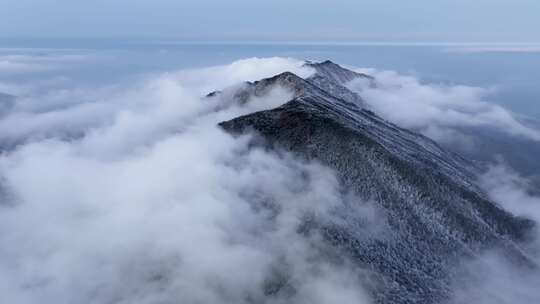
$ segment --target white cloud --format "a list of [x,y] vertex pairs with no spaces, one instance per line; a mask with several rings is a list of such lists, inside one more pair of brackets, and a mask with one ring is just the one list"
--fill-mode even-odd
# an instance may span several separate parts
[[[540,294],[538,290],[540,279],[537,269],[531,269],[526,266],[507,259],[503,251],[490,251],[464,264],[463,268],[467,276],[461,276],[457,278],[454,293],[453,303],[459,304],[470,303],[489,304],[493,303],[508,304],[521,304],[536,303],[540,301]],[[540,196],[531,192],[532,184],[526,179],[503,164],[499,163],[490,167],[488,171],[479,177],[479,183],[493,201],[514,214],[532,219],[540,223]],[[535,231],[536,242],[527,245],[528,249],[525,254],[536,263],[540,262],[540,239]]]
[[48,68],[44,66],[39,64],[34,64],[9,60],[4,58],[0,58],[0,71],[4,73],[24,73],[42,71],[47,69]]
[[[120,87],[89,91],[52,92],[43,98],[27,97],[2,122],[0,137],[3,141],[33,139],[0,156],[0,197],[0,291],[3,299],[11,303],[160,303],[164,302],[201,303],[336,303],[368,303],[358,278],[359,269],[330,261],[313,245],[322,246],[316,233],[309,237],[298,234],[297,229],[304,216],[311,215],[323,221],[332,221],[332,211],[342,199],[336,178],[331,171],[319,165],[248,147],[248,137],[234,138],[218,128],[215,123],[246,113],[275,106],[288,100],[290,93],[281,88],[274,89],[268,98],[253,99],[247,107],[230,104],[214,111],[221,99],[201,99],[199,93],[213,82],[219,89],[232,83],[298,67],[298,62],[281,59],[252,59],[227,66],[165,74],[124,88]],[[284,287],[279,294],[269,295],[265,293],[281,283]],[[66,140],[66,134],[80,133],[78,137]]]
[[[419,131],[425,135],[440,142],[457,144],[462,149],[476,149],[474,138],[464,135],[463,131],[477,126],[540,142],[540,131],[528,126],[517,120],[513,113],[487,101],[494,90],[460,85],[445,85],[429,83],[421,83],[417,78],[401,75],[393,71],[380,71],[373,69],[360,69],[357,71],[373,75],[376,79],[376,87],[361,78],[350,83],[348,87],[357,92],[364,98],[372,110],[386,119],[401,126]],[[540,294],[537,287],[540,282],[540,275],[535,271],[508,260],[505,252],[489,250],[468,261],[462,261],[454,282],[453,296],[449,303],[512,304],[536,303],[540,301]],[[540,223],[540,198],[533,192],[534,184],[502,164],[492,166],[477,181],[492,201],[496,202],[511,213],[529,218]],[[525,253],[532,261],[540,262],[540,239],[534,230],[531,235],[534,242],[524,245],[527,249]],[[515,147],[515,149],[526,149],[526,147]]]
[[[361,94],[372,109],[377,113],[392,122],[404,127],[420,131],[425,135],[440,142],[458,144],[461,150],[477,148],[475,138],[464,135],[463,131],[475,127],[483,127],[540,142],[540,131],[532,128],[518,121],[512,113],[487,101],[492,90],[468,86],[454,85],[424,84],[414,77],[404,76],[392,71],[379,71],[372,69],[359,70],[376,77],[377,83],[376,88],[361,80],[351,82],[348,86]],[[509,260],[504,252],[496,250],[489,250],[459,265],[459,275],[454,277],[453,294],[450,303],[461,304],[470,303],[489,304],[493,303],[508,304],[536,303],[540,301],[540,294],[537,287],[540,283],[540,276],[536,271]],[[489,198],[513,214],[526,217],[540,223],[540,198],[532,192],[535,185],[501,163],[490,167],[478,180],[479,184],[485,191]],[[540,262],[540,239],[536,231],[531,231],[533,243],[524,245],[527,249],[524,253],[535,262]],[[526,147],[515,147],[515,149],[526,149]]]
[[[310,237],[298,235],[297,228],[305,214],[313,214],[323,221],[333,221],[332,211],[342,200],[336,177],[327,169],[315,163],[305,163],[291,157],[248,148],[248,137],[233,138],[215,126],[218,122],[255,111],[276,107],[290,99],[291,92],[279,87],[243,106],[228,102],[228,92],[217,98],[201,99],[207,92],[289,71],[306,77],[314,71],[302,67],[303,61],[280,58],[252,58],[217,67],[173,72],[145,78],[126,86],[87,88],[26,90],[13,109],[0,120],[0,140],[2,144],[21,143],[17,149],[1,154],[0,163],[0,294],[14,304],[42,302],[67,303],[149,303],[179,301],[186,303],[259,303],[263,298],[269,303],[369,303],[358,276],[363,270],[346,263],[335,264],[324,257],[318,247],[322,244],[317,233]],[[411,77],[371,70],[379,83],[375,89],[364,83],[351,83],[380,115],[403,126],[417,129],[434,138],[462,138],[456,126],[492,126],[513,134],[538,140],[538,133],[517,122],[508,111],[484,101],[489,90],[463,86],[426,85]],[[456,299],[466,301],[477,299],[476,303],[491,303],[497,298],[513,304],[512,299],[537,300],[534,277],[521,284],[520,278],[530,278],[494,258],[485,258],[481,267],[470,265],[480,275],[473,291],[460,289]],[[523,190],[524,181],[514,173],[495,167],[480,180],[492,198],[513,212],[537,217],[538,199]],[[284,286],[276,296],[264,295],[264,289],[271,290],[271,283]],[[485,272],[485,263],[492,272]]]
[[501,252],[489,252],[463,265],[466,275],[460,275],[457,279],[452,299],[448,303],[457,304],[466,304],[470,303],[483,304],[521,304],[538,303],[540,300],[540,294],[537,289],[540,283],[540,277],[536,271],[510,263]]
[[[54,89],[45,92],[41,89],[28,93],[19,99],[12,114],[0,122],[0,143],[8,145],[32,138],[36,139],[65,135],[71,137],[80,135],[104,124],[111,124],[115,120],[129,120],[134,115],[143,116],[148,123],[152,125],[152,113],[163,110],[164,114],[173,126],[177,114],[193,111],[208,111],[212,107],[200,105],[205,103],[197,99],[216,89],[222,89],[246,81],[252,81],[286,71],[292,71],[304,76],[310,75],[313,71],[309,68],[302,67],[303,61],[280,58],[268,58],[262,59],[252,58],[234,62],[228,65],[192,70],[184,70],[151,77],[140,81],[127,88],[122,86],[118,87]],[[274,90],[272,95],[251,106],[269,108],[286,102],[290,95],[286,92]],[[151,132],[152,126],[150,126],[143,132]],[[191,101],[183,104],[182,99]],[[133,133],[136,128],[128,127]],[[243,109],[253,111],[258,109]],[[156,104],[159,100],[163,104]]]
[[540,131],[529,127],[517,120],[511,112],[497,105],[485,101],[492,90],[475,87],[459,85],[424,84],[414,77],[401,75],[392,71],[379,71],[371,69],[358,70],[367,73],[377,78],[377,86],[372,86],[363,79],[354,80],[348,84],[349,88],[360,93],[375,112],[392,122],[404,127],[418,130],[436,140],[444,141],[448,139],[448,135],[459,133],[457,128],[468,127],[490,127],[512,135],[524,137],[540,142]]
[[531,218],[540,223],[540,197],[533,194],[530,190],[534,190],[534,185],[529,181],[510,168],[502,164],[492,165],[487,172],[480,177],[479,182],[492,198],[506,209],[517,215]]
[[200,94],[204,94],[246,81],[254,81],[270,77],[283,72],[288,71],[296,74],[301,77],[307,77],[314,73],[313,69],[304,66],[304,61],[288,58],[272,57],[274,58],[251,58],[239,60],[227,65],[193,70],[183,71],[174,74],[174,77],[186,85],[196,90]]

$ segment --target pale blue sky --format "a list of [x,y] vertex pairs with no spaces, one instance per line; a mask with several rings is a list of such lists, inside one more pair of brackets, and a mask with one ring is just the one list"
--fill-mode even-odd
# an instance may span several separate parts
[[0,38],[134,38],[221,41],[393,41],[416,42],[540,42],[540,0],[333,0],[180,0],[0,0]]

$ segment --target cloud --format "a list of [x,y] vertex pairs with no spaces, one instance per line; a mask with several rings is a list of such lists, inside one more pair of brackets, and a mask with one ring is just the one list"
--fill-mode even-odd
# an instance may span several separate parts
[[353,267],[345,260],[329,259],[317,233],[303,235],[297,230],[307,215],[323,223],[335,220],[333,211],[343,200],[336,177],[330,170],[315,163],[307,163],[285,153],[274,153],[251,147],[249,136],[234,138],[215,126],[219,121],[286,102],[291,93],[282,88],[275,88],[268,97],[252,100],[247,107],[233,104],[221,99],[202,99],[200,94],[213,82],[217,88],[225,87],[239,79],[249,79],[295,67],[303,71],[296,61],[281,59],[252,59],[220,67],[165,74],[123,87],[113,87],[89,90],[52,91],[39,101],[37,96],[24,98],[2,122],[0,140],[20,141],[20,145],[0,156],[0,292],[6,301],[17,304],[43,302],[62,303],[164,303],[180,301],[184,303],[369,303],[358,277],[364,270]]
[[[361,94],[373,111],[390,121],[404,127],[416,130],[433,139],[443,143],[458,145],[460,151],[480,149],[476,138],[468,135],[467,131],[475,128],[498,131],[516,137],[540,142],[540,131],[522,123],[514,114],[499,106],[492,104],[487,101],[494,90],[460,85],[422,84],[417,78],[401,75],[392,71],[380,71],[372,69],[364,69],[359,71],[372,75],[377,79],[376,87],[360,79],[349,83],[348,87]],[[538,287],[540,283],[540,275],[537,270],[508,259],[508,255],[502,250],[489,250],[468,260],[463,260],[456,264],[457,268],[452,287],[452,297],[449,302],[455,304],[473,303],[486,304],[496,303],[505,304],[520,304],[540,302]],[[478,179],[478,184],[492,200],[511,213],[528,218],[540,223],[540,192],[536,189],[537,185],[501,162],[490,166]],[[540,236],[536,230],[531,233],[531,243],[522,244],[522,252],[535,262],[540,264]],[[516,147],[512,149],[527,149],[527,146]],[[497,153],[497,151],[485,150],[485,153]]]
[[22,73],[35,72],[42,71],[47,69],[46,67],[38,64],[33,64],[22,62],[11,60],[4,58],[0,58],[0,70],[4,73]]
[[5,50],[0,48],[0,72],[4,75],[13,75],[38,73],[60,69],[67,64],[71,64],[83,61],[87,59],[87,56],[83,54],[69,53],[51,53],[47,51],[39,51],[31,50],[31,52],[19,53],[18,52],[12,53],[5,53],[6,51],[13,52],[13,50],[9,49]]
[[522,216],[531,218],[540,223],[540,193],[538,189],[534,189],[534,184],[513,170],[502,163],[491,166],[479,179],[480,184],[494,200],[513,213]]
[[[535,303],[540,301],[540,295],[538,288],[540,281],[540,275],[538,271],[508,260],[503,252],[495,251],[489,251],[473,260],[468,261],[462,265],[463,275],[457,277],[452,304],[471,303],[488,304],[492,303],[509,304],[520,304]],[[538,192],[534,192],[532,183],[502,163],[492,165],[484,174],[479,177],[479,185],[484,189],[491,199],[507,210],[514,214],[532,219],[540,224],[540,197]],[[540,263],[539,236],[536,232],[533,236],[537,240],[527,246],[526,254],[537,263]]]
[[183,71],[173,74],[177,79],[196,90],[200,94],[205,94],[215,90],[220,90],[229,86],[241,83],[247,81],[254,81],[273,76],[282,72],[287,71],[294,73],[301,77],[305,78],[316,72],[308,67],[304,67],[304,61],[288,58],[274,57],[272,58],[251,58],[239,60],[227,65],[193,70]]
[[458,276],[453,295],[449,303],[456,304],[476,303],[479,304],[523,304],[536,303],[540,301],[540,294],[537,287],[540,283],[540,275],[534,271],[522,268],[509,262],[501,253],[493,252],[489,252],[463,265],[464,271]]
[[[275,153],[252,147],[249,136],[231,137],[215,126],[218,122],[256,111],[273,108],[287,102],[293,95],[286,88],[276,87],[263,97],[255,98],[243,106],[230,102],[230,92],[244,81],[253,81],[289,70],[306,78],[314,72],[298,60],[281,58],[251,58],[224,65],[201,69],[185,70],[143,77],[129,84],[92,88],[76,86],[68,89],[38,84],[39,89],[26,91],[0,120],[0,145],[8,148],[0,156],[0,256],[0,294],[14,304],[42,302],[67,303],[148,303],[180,301],[184,303],[370,303],[363,287],[366,270],[342,260],[329,259],[327,255],[333,249],[325,247],[318,234],[303,235],[297,229],[307,216],[324,223],[341,220],[335,210],[345,201],[334,173],[318,164],[301,161],[285,153]],[[411,77],[371,70],[378,80],[377,88],[361,83],[351,83],[380,115],[406,127],[419,129],[433,137],[460,138],[459,126],[493,126],[512,134],[534,139],[537,132],[517,122],[508,111],[483,101],[490,91],[474,87],[426,85]],[[497,253],[489,253],[480,260],[466,264],[466,272],[473,277],[456,287],[456,302],[493,303],[496,299],[505,303],[536,302],[537,278],[500,259]],[[500,167],[494,167],[479,180],[491,197],[513,213],[537,217],[538,200],[527,188],[529,183],[517,174]],[[369,203],[362,211],[376,223],[379,215]],[[224,89],[224,93],[215,98],[201,98],[215,89]]]
[[363,69],[358,70],[376,77],[377,85],[373,86],[361,79],[354,80],[348,84],[349,88],[361,94],[372,109],[381,116],[403,127],[417,130],[439,141],[449,141],[458,140],[463,137],[459,128],[478,127],[489,127],[514,136],[518,136],[540,142],[540,131],[532,128],[518,121],[511,112],[486,100],[493,91],[488,89],[459,85],[424,84],[414,77],[401,75],[392,71],[379,71],[371,69]]
[[[313,73],[312,69],[303,67],[303,61],[281,58],[252,58],[237,61],[227,65],[200,69],[176,71],[158,76],[149,76],[135,83],[131,87],[114,86],[95,88],[86,88],[54,89],[46,91],[40,89],[25,95],[19,99],[11,115],[0,121],[0,145],[11,146],[22,141],[63,136],[70,138],[78,136],[104,124],[111,124],[117,119],[129,120],[133,115],[142,115],[150,120],[152,116],[147,114],[159,110],[155,100],[162,100],[165,106],[170,106],[166,110],[168,119],[176,119],[175,115],[191,111],[203,111],[192,107],[200,107],[198,98],[214,90],[226,88],[233,85],[237,85],[244,81],[252,81],[271,76],[284,71],[292,71],[300,75],[307,76]],[[258,110],[275,106],[288,101],[289,94],[282,92],[282,97],[275,96],[279,92],[273,91],[274,96],[270,96],[260,103],[255,103],[255,107],[263,106]],[[181,104],[178,102],[183,98],[194,102]],[[10,128],[15,124],[18,128]]]

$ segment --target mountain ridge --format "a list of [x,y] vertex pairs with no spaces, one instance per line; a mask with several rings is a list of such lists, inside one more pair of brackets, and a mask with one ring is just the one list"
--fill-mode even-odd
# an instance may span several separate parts
[[[390,233],[388,239],[372,239],[345,224],[326,225],[321,230],[327,242],[342,251],[356,263],[369,268],[382,283],[373,293],[377,303],[435,303],[450,297],[450,286],[456,263],[465,256],[474,256],[486,249],[501,247],[509,258],[522,264],[536,267],[520,246],[534,226],[532,221],[513,216],[488,199],[487,195],[476,186],[474,179],[475,169],[472,163],[454,153],[441,148],[438,144],[424,136],[396,126],[382,119],[359,103],[334,96],[329,92],[291,73],[284,73],[253,83],[255,88],[247,94],[260,94],[277,82],[294,83],[293,92],[301,91],[299,85],[305,86],[301,94],[295,94],[294,98],[277,108],[253,113],[220,123],[220,127],[232,134],[255,133],[267,149],[283,150],[305,159],[319,162],[335,171],[343,187],[364,201],[373,201],[387,216]],[[356,206],[348,206],[345,212],[354,222]],[[335,79],[328,81],[333,88]],[[334,63],[325,63],[335,69]]]

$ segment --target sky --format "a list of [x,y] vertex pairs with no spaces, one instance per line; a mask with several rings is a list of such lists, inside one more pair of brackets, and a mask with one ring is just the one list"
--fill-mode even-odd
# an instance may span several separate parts
[[292,1],[280,0],[266,1],[232,0],[227,1],[213,0],[153,0],[96,0],[92,1],[54,0],[0,0],[0,38],[33,39],[68,38],[103,38],[168,39],[184,41],[319,41],[355,42],[363,41],[444,42],[502,42],[527,43],[540,41],[540,1],[534,0],[417,0],[405,1],[383,0],[298,0]]

